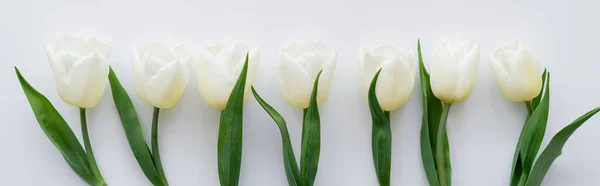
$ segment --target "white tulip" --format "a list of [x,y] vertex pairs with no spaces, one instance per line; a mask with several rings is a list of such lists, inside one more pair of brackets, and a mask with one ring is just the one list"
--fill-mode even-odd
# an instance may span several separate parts
[[193,56],[185,50],[183,46],[181,45],[171,49],[165,43],[159,42],[152,42],[140,47],[133,44],[133,54],[131,59],[132,63],[133,81],[136,92],[144,101],[158,108],[169,108],[176,104],[182,95],[188,82],[189,76],[188,64],[192,62]]
[[244,101],[246,101],[250,92],[250,88],[254,81],[255,74],[260,55],[258,48],[252,48],[244,44],[236,44],[226,47],[220,43],[215,45],[206,47],[201,50],[199,57],[199,62],[196,66],[196,71],[198,87],[200,94],[207,103],[212,106],[219,109],[224,110],[229,99],[231,92],[237,81],[245,62],[246,54],[249,54],[248,68],[245,87],[244,97]]
[[108,76],[109,70],[108,57],[111,51],[111,47],[107,44],[99,41],[94,38],[90,38],[86,40],[70,36],[64,36],[54,46],[46,45],[46,51],[51,68],[53,72],[57,90],[62,100],[68,104],[82,108],[88,108],[93,107],[98,104],[103,95],[108,84]]
[[387,111],[391,111],[403,105],[408,99],[413,89],[417,69],[417,65],[415,57],[410,49],[402,49],[394,45],[378,45],[377,47],[370,49],[361,45],[359,77],[361,92],[366,97],[367,97],[370,84],[376,72],[381,69],[375,92],[382,109]]
[[523,47],[520,40],[514,40],[497,49],[492,54],[488,55],[490,67],[499,86],[504,96],[511,101],[518,102],[529,101],[536,97],[540,92],[542,88],[542,72],[539,63],[531,56],[530,51]]
[[458,45],[452,45],[449,41],[441,40],[435,48],[430,71],[431,78],[430,81],[432,90],[435,96],[442,101],[446,103],[454,103],[461,102],[467,99],[472,92],[476,81],[480,58],[480,50],[478,45],[468,42]]
[[280,50],[280,64],[279,68],[280,84],[284,99],[293,107],[302,109],[308,107],[314,82],[319,71],[323,70],[319,80],[317,96],[317,101],[320,106],[327,100],[336,66],[337,52],[328,48],[325,44],[320,41],[313,41],[305,42],[293,41]]

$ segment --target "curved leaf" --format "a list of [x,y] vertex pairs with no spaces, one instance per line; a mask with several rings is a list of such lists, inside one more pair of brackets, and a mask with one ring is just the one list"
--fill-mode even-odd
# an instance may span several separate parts
[[[425,171],[429,184],[433,186],[438,186],[439,183],[435,161],[435,150],[437,138],[436,135],[431,135],[432,134],[436,134],[442,111],[442,102],[434,96],[430,86],[429,74],[428,74],[423,61],[420,43],[419,39],[418,46],[418,54],[421,86],[423,99],[423,114],[421,132],[421,149],[422,159]],[[447,153],[448,161],[448,166],[442,170],[450,171],[451,170],[449,162],[449,153]],[[448,140],[445,138],[446,146],[447,147]],[[449,171],[446,175],[450,175]]]
[[542,94],[544,90],[542,89],[544,88],[546,84],[547,71],[545,68],[542,75],[542,88],[539,93],[537,97],[535,97],[532,101],[532,107],[534,110],[538,106],[540,102],[542,97],[543,97],[543,94]]
[[125,90],[120,83],[115,73],[111,68],[109,72],[109,81],[114,102],[121,120],[128,142],[132,151],[142,170],[146,176],[153,185],[168,185],[166,180],[162,180],[156,169],[152,155],[144,138],[139,119],[134,106],[130,98]]
[[535,109],[531,116],[526,123],[523,131],[523,135],[519,142],[520,144],[521,142],[520,157],[519,157],[522,161],[522,170],[525,174],[529,174],[542,142],[545,134],[547,124],[549,109],[549,104],[550,78],[550,74],[548,71],[547,75],[545,91],[542,100],[539,104]]
[[248,55],[247,53],[243,68],[231,93],[225,109],[222,111],[220,120],[218,140],[218,168],[220,183],[223,186],[237,186],[239,182],[240,169],[242,154],[242,136],[243,132],[242,128],[244,95],[248,65]]
[[302,186],[299,170],[291,143],[286,123],[283,117],[273,108],[267,103],[263,100],[252,86],[252,92],[254,96],[263,109],[269,114],[278,126],[281,133],[283,150],[283,157],[284,165],[289,186]]
[[582,125],[589,119],[593,116],[600,111],[600,106],[575,119],[572,123],[565,127],[555,135],[536,161],[534,166],[530,174],[526,186],[540,186],[542,183],[545,176],[555,159],[562,154],[562,149],[571,135]]
[[19,70],[15,67],[16,74],[36,118],[40,126],[46,135],[59,151],[72,169],[76,172],[78,176],[90,185],[103,185],[104,181],[93,174],[86,153],[73,132],[66,122],[47,98],[32,87],[21,74]]
[[372,119],[372,144],[373,158],[376,171],[378,179],[380,186],[390,186],[391,153],[391,149],[392,137],[390,124],[389,111],[385,111],[381,108],[375,92],[377,82],[381,69],[377,71],[377,72],[371,82],[368,94],[368,99],[370,111]]
[[512,167],[510,183],[511,186],[516,186],[524,184],[527,179],[528,172],[523,172],[523,160],[521,156],[521,152],[522,144],[523,143],[522,138],[524,138],[525,130],[527,122],[531,117],[532,113],[538,106],[543,96],[544,90],[543,88],[547,85],[546,76],[547,78],[547,71],[545,68],[542,77],[542,89],[538,95],[538,96],[534,98],[531,102],[524,102],[528,109],[528,113],[527,120],[523,126],[519,138],[515,151],[513,158],[513,162]]
[[317,172],[320,153],[320,118],[317,101],[317,96],[319,80],[322,70],[317,74],[315,79],[312,92],[311,97],[308,108],[306,107],[303,122],[302,136],[301,151],[301,157],[300,168],[301,176],[305,185],[312,186],[314,182]]

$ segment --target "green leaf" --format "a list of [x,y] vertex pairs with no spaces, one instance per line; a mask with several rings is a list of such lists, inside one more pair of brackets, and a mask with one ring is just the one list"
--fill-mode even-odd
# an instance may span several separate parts
[[511,186],[518,186],[521,179],[522,174],[523,174],[522,160],[520,156],[520,150],[522,145],[521,140],[522,137],[523,139],[523,135],[524,129],[526,125],[524,125],[522,130],[520,136],[514,155],[513,160],[510,183]]
[[314,182],[317,172],[320,153],[320,118],[318,108],[317,100],[317,96],[319,80],[322,70],[317,74],[315,79],[312,92],[311,97],[308,108],[306,107],[303,122],[302,138],[301,149],[301,157],[300,168],[301,176],[305,185],[312,186]]
[[514,153],[513,160],[511,175],[510,186],[516,186],[523,185],[527,179],[527,174],[530,172],[524,172],[523,169],[524,168],[521,150],[524,142],[522,138],[525,138],[525,128],[527,127],[527,123],[533,113],[532,113],[539,105],[541,100],[544,96],[543,93],[544,89],[547,85],[546,77],[548,73],[545,68],[542,77],[542,88],[538,96],[534,98],[531,102],[524,102],[528,108],[528,115],[527,120],[524,125],[520,135],[519,140]]
[[146,176],[153,185],[168,185],[166,180],[162,180],[156,169],[152,155],[144,138],[139,119],[134,106],[130,98],[125,90],[120,83],[115,73],[111,68],[109,72],[109,81],[112,92],[113,99],[122,123],[130,147],[142,170]]
[[283,117],[273,108],[267,103],[263,100],[252,86],[252,92],[254,96],[263,109],[269,114],[278,126],[281,133],[283,150],[283,157],[284,165],[289,186],[302,186],[302,184],[298,166],[296,160],[289,135],[286,123]]
[[535,158],[543,140],[545,134],[548,117],[549,108],[550,74],[548,71],[547,75],[545,91],[542,100],[532,114],[525,124],[522,134],[519,141],[521,145],[519,158],[521,159],[522,163],[522,172],[528,176],[533,165]]
[[63,157],[72,169],[76,172],[78,176],[90,185],[104,185],[104,181],[93,174],[85,151],[69,126],[47,98],[30,85],[21,74],[19,70],[15,66],[15,71],[24,92],[28,100],[34,114],[41,128],[49,139],[61,153]]
[[[437,174],[438,170],[435,163],[435,150],[437,138],[436,135],[431,135],[437,133],[437,131],[442,111],[442,102],[434,96],[430,86],[429,74],[427,72],[423,61],[420,43],[419,39],[418,46],[418,54],[419,62],[420,78],[423,100],[423,113],[421,133],[421,151],[424,168],[430,185],[435,186],[439,185],[438,175]],[[449,162],[451,161],[445,161],[449,164],[441,171],[447,171],[448,178],[450,178],[451,168]],[[448,140],[445,138],[445,146],[447,147]],[[449,160],[449,153],[446,154]]]
[[232,90],[228,101],[225,110],[222,111],[219,128],[218,143],[218,169],[220,182],[222,186],[237,186],[239,182],[240,169],[242,154],[242,136],[243,132],[242,128],[244,95],[248,65],[248,55],[247,53],[244,65],[235,85]]
[[541,100],[543,91],[543,87],[545,87],[546,83],[547,70],[545,68],[542,75],[542,90],[541,88],[540,92],[537,97],[535,97],[532,101],[532,108],[535,109],[539,104]]
[[536,161],[534,166],[530,174],[526,186],[540,186],[544,178],[550,167],[556,158],[562,154],[562,149],[571,135],[583,124],[589,119],[593,116],[600,111],[600,107],[597,107],[578,118],[572,122],[572,123],[565,127],[555,135]]
[[385,111],[381,108],[377,97],[375,91],[377,82],[381,69],[377,71],[377,72],[371,82],[368,94],[368,99],[370,111],[372,119],[372,144],[373,158],[376,171],[378,179],[380,186],[390,186],[391,152],[392,137],[390,124],[389,111]]

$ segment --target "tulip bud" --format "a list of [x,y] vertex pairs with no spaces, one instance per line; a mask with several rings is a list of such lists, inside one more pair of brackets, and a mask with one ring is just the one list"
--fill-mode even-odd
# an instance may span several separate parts
[[238,78],[244,65],[246,54],[250,55],[249,56],[247,76],[244,95],[244,101],[246,101],[249,95],[251,85],[253,84],[256,70],[259,59],[259,52],[258,48],[251,48],[250,46],[243,44],[236,44],[226,47],[220,43],[215,45],[206,47],[201,50],[199,57],[199,62],[196,66],[196,74],[198,86],[200,94],[207,103],[212,106],[219,109],[224,110],[228,101],[232,90],[235,85]]
[[495,79],[499,86],[501,91],[505,97],[511,101],[518,102],[529,101],[538,96],[542,88],[542,84],[541,69],[539,63],[534,59],[526,48],[522,46],[521,41],[517,39],[497,49],[491,54],[488,56],[490,68],[492,70]]
[[176,47],[171,50],[165,43],[159,42],[151,42],[142,47],[137,47],[134,43],[133,48],[132,63],[133,81],[137,94],[146,102],[158,108],[169,108],[176,104],[182,95],[189,79],[189,72],[187,66],[191,62],[193,57],[190,53],[186,52],[182,45]]
[[453,45],[448,41],[442,40],[435,48],[432,60],[430,74],[431,75],[430,79],[432,91],[437,98],[446,103],[454,103],[461,102],[467,99],[473,90],[477,75],[480,57],[479,45],[473,44],[469,42],[459,45]]
[[111,47],[107,44],[99,41],[94,38],[90,38],[86,40],[70,36],[64,36],[54,46],[46,45],[46,51],[51,68],[54,75],[54,79],[56,83],[56,87],[62,100],[68,104],[82,108],[88,108],[93,107],[98,104],[103,95],[108,83],[108,76],[109,70],[108,57],[111,51]]
[[366,98],[368,92],[369,86],[376,72],[381,68],[375,91],[381,107],[384,111],[391,111],[403,105],[408,99],[413,89],[417,67],[416,61],[415,57],[410,49],[401,49],[394,45],[378,45],[377,47],[370,49],[363,46],[361,47],[359,75],[361,92]]
[[279,68],[280,86],[285,100],[292,106],[296,108],[303,109],[308,107],[314,82],[319,71],[323,71],[320,77],[317,95],[317,101],[320,106],[327,100],[329,93],[336,65],[337,51],[330,49],[323,43],[319,41],[301,42],[293,41],[280,50],[280,64]]

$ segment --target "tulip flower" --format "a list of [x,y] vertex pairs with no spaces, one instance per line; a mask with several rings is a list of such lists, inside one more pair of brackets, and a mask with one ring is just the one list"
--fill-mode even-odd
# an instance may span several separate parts
[[515,102],[523,102],[527,109],[527,117],[520,136],[514,153],[510,181],[510,186],[537,185],[542,185],[545,176],[552,164],[562,153],[562,149],[571,135],[589,119],[600,111],[600,107],[597,107],[584,114],[562,129],[553,137],[543,151],[539,151],[543,140],[549,116],[550,98],[550,72],[544,70],[542,73],[539,63],[535,60],[527,49],[522,45],[521,41],[517,39],[510,42],[496,49],[493,53],[488,56],[490,68],[491,69],[503,95],[509,100]]
[[318,73],[322,70],[322,74],[319,83],[317,101],[320,106],[327,100],[329,93],[336,65],[337,51],[330,49],[323,43],[319,41],[301,42],[297,41],[293,41],[280,50],[280,63],[279,68],[280,86],[285,100],[292,106],[296,108],[303,109],[308,107],[313,87],[312,86]]
[[245,44],[236,44],[226,47],[220,43],[203,48],[200,52],[199,61],[196,66],[196,78],[200,94],[205,101],[210,105],[221,110],[224,110],[228,101],[230,94],[243,67],[246,54],[249,53],[247,82],[245,87],[244,96],[245,101],[249,95],[250,87],[254,80],[256,69],[260,56],[258,48],[252,48]]
[[15,70],[20,83],[40,126],[50,140],[62,154],[64,159],[80,178],[90,185],[106,186],[106,184],[97,165],[89,137],[86,116],[86,109],[96,106],[102,97],[107,86],[109,70],[108,57],[112,48],[107,44],[99,41],[94,38],[84,39],[71,36],[64,36],[53,45],[45,45],[46,52],[59,95],[64,102],[73,106],[79,107],[82,135],[84,146],[82,147],[69,125],[46,97],[31,86],[15,66]]
[[205,102],[214,107],[222,110],[219,131],[217,148],[218,166],[218,172],[221,185],[234,186],[238,186],[241,164],[242,146],[243,132],[242,134],[243,106],[249,94],[251,86],[254,80],[256,69],[259,59],[259,52],[258,48],[252,48],[244,44],[236,44],[226,47],[221,44],[216,44],[202,49],[199,56],[199,62],[196,66],[196,74],[199,91]]
[[372,144],[373,158],[378,180],[381,186],[390,186],[391,153],[391,142],[390,111],[399,107],[407,101],[413,89],[417,66],[415,58],[410,49],[402,49],[394,45],[379,45],[373,48],[361,46],[359,68],[359,77],[361,92],[368,98],[372,119]]
[[108,84],[108,77],[109,69],[108,58],[112,48],[107,44],[99,41],[94,38],[90,38],[86,40],[80,38],[69,36],[64,36],[54,46],[46,45],[46,52],[50,66],[54,75],[54,79],[56,83],[56,87],[61,98],[65,102],[71,105],[82,108],[90,108],[96,106],[102,97]]
[[133,54],[131,60],[131,66],[133,74],[133,79],[135,90],[142,100],[158,108],[169,108],[176,104],[182,95],[185,88],[188,82],[189,76],[189,71],[187,67],[192,61],[193,56],[184,49],[182,45],[176,47],[171,50],[165,43],[159,42],[152,42],[141,47],[139,47],[134,44],[133,49]]
[[520,102],[529,101],[539,95],[542,88],[542,71],[537,60],[534,59],[527,48],[522,45],[520,40],[517,39],[496,49],[493,53],[488,56],[490,68],[499,87],[504,96],[511,101]]
[[359,73],[361,93],[367,98],[369,86],[376,72],[381,69],[377,84],[376,95],[383,110],[387,111],[391,111],[403,105],[408,99],[414,87],[415,76],[417,71],[417,66],[415,57],[410,49],[401,49],[393,45],[380,45],[372,49],[362,46],[361,48]]
[[461,102],[467,99],[473,90],[476,79],[480,56],[479,45],[475,45],[468,42],[458,45],[452,45],[449,41],[443,40],[436,46],[433,56],[430,71],[431,77],[431,88],[435,96],[442,101],[446,103],[454,103]]
[[[448,41],[442,40],[435,47],[429,74],[424,66],[419,42],[418,46],[423,96],[424,105],[423,128],[421,132],[422,152],[422,157],[430,185],[443,186],[451,185],[451,167],[449,154],[448,137],[446,131],[446,123],[451,105],[466,100],[473,90],[476,79],[479,62],[479,46],[468,42],[458,45],[454,45]],[[430,97],[432,93],[437,99]]]
[[156,170],[162,180],[166,185],[167,181],[161,162],[158,141],[158,121],[160,109],[164,109],[169,108],[176,104],[182,95],[188,82],[189,76],[188,64],[192,62],[193,56],[185,50],[182,45],[170,49],[165,43],[159,42],[152,42],[140,47],[133,44],[133,54],[131,60],[131,65],[135,90],[141,99],[154,106],[153,118],[152,120],[151,149]]

